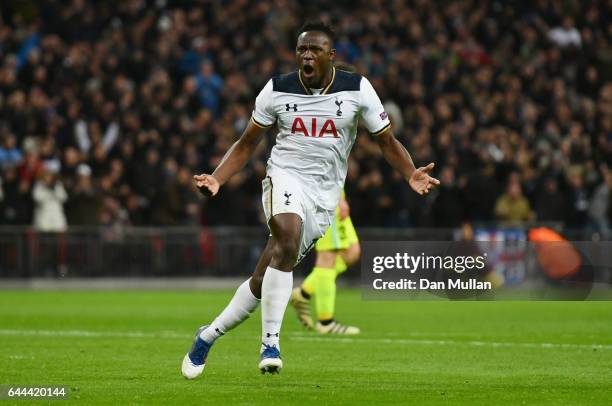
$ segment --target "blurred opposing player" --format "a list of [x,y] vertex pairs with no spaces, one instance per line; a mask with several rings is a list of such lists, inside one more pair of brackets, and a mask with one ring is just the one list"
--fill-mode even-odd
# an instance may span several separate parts
[[267,177],[262,181],[263,190],[262,203],[271,235],[252,276],[239,287],[228,305],[211,324],[198,329],[192,348],[183,358],[182,374],[191,380],[202,373],[209,351],[215,340],[245,320],[256,309],[261,297],[262,329],[259,368],[262,372],[278,373],[282,367],[279,342],[283,316],[291,295],[293,280],[292,270],[331,224],[347,172],[347,159],[357,133],[357,123],[360,118],[377,141],[384,157],[417,193],[426,195],[439,181],[429,176],[434,164],[416,169],[407,151],[393,135],[388,117],[373,87],[365,77],[334,69],[335,52],[333,48],[334,34],[330,27],[321,23],[309,23],[300,29],[296,49],[297,71],[272,78],[258,95],[250,122],[239,140],[234,143],[213,173],[194,176],[195,184],[204,195],[215,196],[222,185],[248,162],[265,131],[276,123],[279,131],[267,167]]
[[[361,331],[357,327],[344,325],[335,320],[336,280],[337,276],[358,260],[360,256],[360,247],[358,237],[349,214],[349,206],[342,192],[334,220],[322,238],[317,241],[315,248],[317,255],[315,266],[301,286],[293,290],[290,301],[296,311],[299,320],[308,329],[316,328],[316,331],[322,334],[357,334]],[[317,318],[316,327],[311,317],[310,300],[314,295],[315,301],[315,310]]]

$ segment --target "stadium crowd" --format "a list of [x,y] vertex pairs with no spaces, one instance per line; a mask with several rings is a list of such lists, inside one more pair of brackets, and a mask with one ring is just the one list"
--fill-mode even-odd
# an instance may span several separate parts
[[203,201],[193,189],[190,175],[213,170],[249,121],[255,96],[272,75],[294,70],[294,44],[297,30],[305,19],[320,18],[337,27],[337,58],[369,77],[384,103],[397,137],[406,145],[418,166],[434,160],[442,186],[425,199],[414,194],[383,160],[374,139],[361,129],[351,156],[345,187],[356,226],[456,227],[464,221],[559,221],[571,228],[608,229],[611,215],[612,157],[612,0],[456,1],[387,1],[381,0],[292,2],[285,0],[169,1],[165,0],[65,1],[2,1],[0,33],[0,106],[1,224],[35,224],[40,230],[63,230],[69,225],[224,225],[260,224],[261,186],[267,154],[274,141],[275,130],[270,131],[247,168],[228,182],[217,198]]

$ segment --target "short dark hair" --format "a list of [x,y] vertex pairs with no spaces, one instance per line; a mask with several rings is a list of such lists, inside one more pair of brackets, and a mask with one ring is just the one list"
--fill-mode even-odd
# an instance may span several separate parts
[[331,26],[323,22],[319,21],[309,21],[304,24],[299,30],[297,34],[298,36],[305,32],[312,31],[317,31],[322,32],[327,35],[330,40],[332,45],[334,44],[336,34],[335,33]]

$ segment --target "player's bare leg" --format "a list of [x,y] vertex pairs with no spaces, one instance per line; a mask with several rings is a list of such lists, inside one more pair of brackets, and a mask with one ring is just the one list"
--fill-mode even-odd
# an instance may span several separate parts
[[274,237],[271,236],[268,241],[259,259],[255,269],[250,279],[250,288],[253,295],[259,299],[261,299],[261,289],[265,272],[271,261],[274,247],[275,243]]
[[292,271],[299,253],[300,241],[302,229],[302,219],[297,214],[289,213],[283,213],[272,217],[269,223],[275,243],[272,249],[272,257],[270,263],[265,272],[261,286],[262,318],[262,343],[259,367],[262,373],[278,373],[282,368],[279,343],[281,326],[285,310],[291,294],[293,279]]

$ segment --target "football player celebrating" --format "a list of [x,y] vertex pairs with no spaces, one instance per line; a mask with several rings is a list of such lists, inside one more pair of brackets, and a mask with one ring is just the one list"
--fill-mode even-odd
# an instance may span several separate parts
[[195,184],[204,195],[215,196],[223,185],[247,163],[265,131],[276,123],[279,131],[267,165],[267,175],[262,183],[264,212],[271,235],[252,276],[239,287],[228,305],[210,324],[199,328],[191,349],[183,358],[182,374],[189,379],[199,376],[203,371],[208,354],[215,340],[247,319],[261,301],[262,335],[258,367],[263,372],[278,373],[282,367],[279,343],[282,319],[292,291],[293,269],[331,224],[347,172],[347,159],[357,133],[357,125],[359,118],[376,140],[386,161],[400,173],[413,190],[422,195],[427,193],[440,182],[429,175],[434,167],[433,163],[417,169],[403,145],[394,137],[388,117],[373,87],[364,76],[334,69],[334,33],[328,25],[321,23],[308,23],[299,32],[296,49],[297,71],[274,77],[265,86],[257,97],[251,119],[239,140],[234,143],[213,173],[194,176]]

